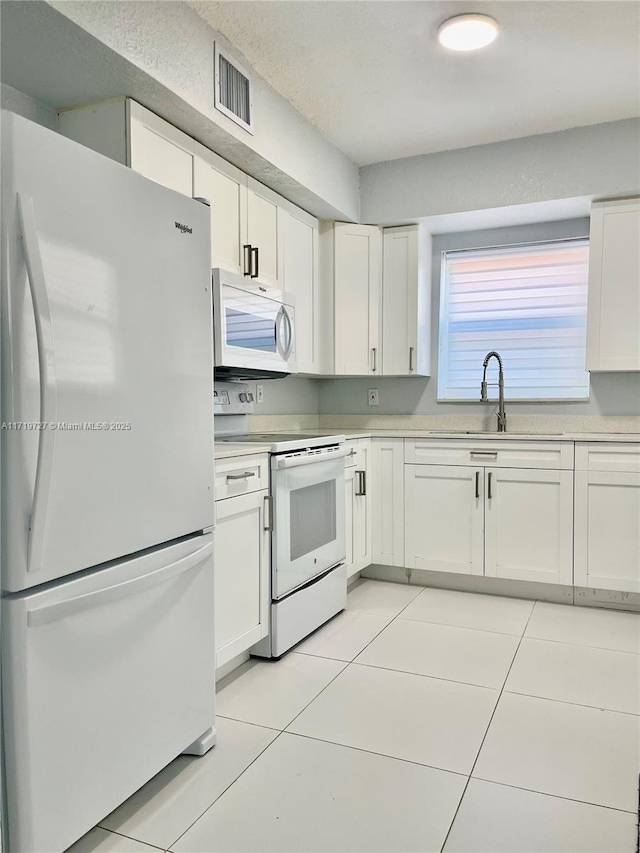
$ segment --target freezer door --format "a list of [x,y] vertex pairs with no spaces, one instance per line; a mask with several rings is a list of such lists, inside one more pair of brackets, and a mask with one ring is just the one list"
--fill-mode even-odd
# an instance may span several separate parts
[[20,590],[199,531],[213,524],[212,357],[209,212],[206,206],[173,192],[65,138],[14,115],[2,113],[3,226],[2,239],[2,427],[3,476],[4,589]]
[[2,690],[8,811],[9,849],[14,853],[38,851],[60,853],[112,811],[213,725],[215,710],[215,662],[212,535],[208,533],[34,593],[23,593],[4,599],[2,613],[3,645],[12,652],[3,663]]

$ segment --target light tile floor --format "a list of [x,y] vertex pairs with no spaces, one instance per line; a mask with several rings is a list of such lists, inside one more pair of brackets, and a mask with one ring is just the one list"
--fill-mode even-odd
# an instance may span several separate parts
[[635,852],[640,758],[640,615],[366,581],[350,591],[347,609],[278,662],[249,661],[218,685],[218,745],[205,758],[180,757],[73,847],[68,853],[153,853],[153,849],[181,853],[283,853],[375,851],[471,853],[631,853]]

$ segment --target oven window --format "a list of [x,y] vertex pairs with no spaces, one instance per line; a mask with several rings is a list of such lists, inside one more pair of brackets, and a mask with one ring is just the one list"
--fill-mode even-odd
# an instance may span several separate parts
[[276,353],[276,326],[273,317],[225,307],[226,323],[226,344],[230,346]]
[[337,512],[336,507],[336,480],[334,479],[293,490],[290,494],[290,560],[293,562],[303,556],[311,553],[336,539]]

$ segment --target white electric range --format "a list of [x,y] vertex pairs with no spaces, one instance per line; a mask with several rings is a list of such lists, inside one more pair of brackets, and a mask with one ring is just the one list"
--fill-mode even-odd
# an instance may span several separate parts
[[[250,650],[252,655],[277,659],[346,606],[345,472],[345,436],[292,433],[259,434],[243,432],[220,435],[218,430],[217,442],[267,444],[270,449],[270,491],[272,499],[271,538],[271,602],[269,635]],[[231,382],[229,387],[216,383],[217,397],[225,391],[231,396],[237,396],[245,414],[252,403],[245,387]]]

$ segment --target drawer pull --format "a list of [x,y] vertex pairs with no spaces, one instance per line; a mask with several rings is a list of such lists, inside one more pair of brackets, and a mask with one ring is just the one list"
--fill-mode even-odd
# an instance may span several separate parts
[[498,451],[480,450],[471,450],[470,453],[471,458],[486,458],[497,459],[498,455]]
[[226,476],[227,482],[231,481],[235,481],[244,480],[256,476],[255,472],[244,472],[237,474],[230,474]]

